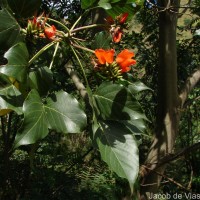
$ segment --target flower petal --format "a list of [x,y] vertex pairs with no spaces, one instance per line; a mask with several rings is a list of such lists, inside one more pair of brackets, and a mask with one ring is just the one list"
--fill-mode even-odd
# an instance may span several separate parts
[[56,28],[53,24],[51,27],[45,28],[44,32],[47,38],[50,39],[51,39],[55,36],[56,32]]
[[96,57],[97,57],[100,64],[106,64],[106,62],[110,64],[113,63],[114,57],[114,53],[115,53],[113,49],[109,50],[100,49],[96,49],[95,52]]
[[127,13],[123,13],[119,21],[120,24],[124,24],[126,21],[129,14]]
[[120,42],[122,36],[122,32],[120,28],[118,27],[114,30],[113,37],[113,41],[116,43]]
[[136,60],[132,59],[133,56],[134,58],[134,53],[130,51],[127,49],[124,50],[118,54],[116,58],[116,62],[119,64],[122,70],[122,72],[126,72],[130,70],[130,66],[136,64]]

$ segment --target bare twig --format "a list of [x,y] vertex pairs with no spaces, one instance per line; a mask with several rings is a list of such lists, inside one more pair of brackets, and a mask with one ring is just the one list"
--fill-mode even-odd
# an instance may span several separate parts
[[[166,179],[170,182],[176,185],[180,188],[185,190],[189,192],[190,190],[185,187],[181,184],[171,178],[170,178],[167,176],[156,171],[157,170],[152,170],[152,169],[148,167],[143,165],[142,167],[146,168],[146,169],[151,171],[159,175],[160,176],[161,176]],[[147,185],[143,185],[141,186],[145,186]]]
[[187,99],[189,94],[191,91],[197,84],[200,80],[200,68],[199,68],[195,71],[194,72],[188,79],[187,79],[185,84],[179,95],[181,105],[181,109],[182,108],[184,104]]
[[168,163],[173,161],[179,158],[184,155],[188,154],[193,151],[199,149],[200,149],[200,142],[199,142],[197,143],[196,143],[191,146],[187,147],[183,149],[177,153],[175,154],[169,154],[163,157],[159,163],[147,163],[145,168],[144,166],[146,165],[142,165],[140,169],[140,176],[143,177],[150,172],[148,171],[150,170],[146,170],[147,166],[151,167],[151,166],[156,164],[156,168],[158,168],[162,166],[163,165],[168,164]]

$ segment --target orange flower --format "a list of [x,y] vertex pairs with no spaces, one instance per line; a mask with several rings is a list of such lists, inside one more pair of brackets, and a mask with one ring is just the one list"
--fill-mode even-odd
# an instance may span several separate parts
[[53,25],[50,27],[45,28],[44,32],[45,36],[49,39],[53,39],[55,37],[56,33],[56,27]]
[[123,33],[120,27],[119,27],[115,28],[115,29],[112,34],[113,41],[116,43],[120,42],[121,38]]
[[134,58],[134,53],[130,51],[127,49],[124,50],[117,55],[116,60],[116,61],[121,68],[122,72],[123,74],[123,72],[127,72],[130,71],[130,66],[136,64],[136,60],[132,59],[133,56]]
[[128,13],[123,13],[119,20],[120,25],[121,24],[124,24],[126,22],[128,15]]
[[96,49],[95,52],[95,54],[98,59],[99,63],[103,65],[104,64],[108,63],[109,64],[113,63],[114,59],[114,53],[115,53],[113,49],[109,50],[100,49]]

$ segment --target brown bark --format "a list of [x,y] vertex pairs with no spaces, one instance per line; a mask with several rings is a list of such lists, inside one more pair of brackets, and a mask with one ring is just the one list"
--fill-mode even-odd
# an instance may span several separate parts
[[[157,117],[155,135],[146,160],[145,165],[151,170],[144,170],[144,168],[140,171],[143,177],[142,181],[141,194],[141,199],[148,199],[148,196],[152,193],[156,193],[160,184],[162,176],[158,175],[164,173],[166,166],[167,165],[163,165],[158,168],[159,164],[164,156],[168,154],[172,153],[175,140],[178,130],[179,118],[178,105],[177,76],[177,61],[176,38],[177,14],[169,9],[164,10],[166,11],[160,12],[159,17],[159,58],[158,81],[158,98]],[[169,7],[169,1],[161,1],[163,7]],[[154,173],[155,169],[158,173]]]

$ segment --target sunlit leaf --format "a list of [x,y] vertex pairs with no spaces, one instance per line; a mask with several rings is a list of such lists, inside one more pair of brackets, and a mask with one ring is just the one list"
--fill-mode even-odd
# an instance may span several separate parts
[[86,116],[79,104],[77,100],[67,93],[63,91],[60,91],[51,96],[47,98],[45,103],[43,103],[37,91],[36,90],[32,90],[25,101],[23,106],[24,118],[24,122],[21,128],[18,132],[16,136],[15,143],[15,148],[22,145],[32,144],[43,138],[47,136],[49,129],[54,130],[57,132],[72,133],[77,133],[83,130],[86,125]]
[[18,114],[22,114],[22,108],[23,102],[24,100],[22,95],[17,88],[13,85],[11,85],[1,88],[0,89],[0,110],[5,109],[9,109],[14,111]]
[[41,100],[41,99],[36,90],[32,90],[27,97],[24,103],[23,107],[24,117],[24,121],[22,126],[16,136],[14,146],[16,148],[21,145],[33,144],[34,143],[48,135],[48,128],[50,128],[50,126],[46,118],[45,109],[44,110],[44,105]]
[[16,79],[21,82],[22,82],[26,79],[27,75],[27,71],[28,61],[29,56],[28,51],[25,44],[23,43],[17,43],[17,44],[10,48],[4,55],[4,56],[8,61],[8,63],[0,68],[0,73],[4,74],[10,77],[12,77]]
[[103,119],[118,120],[134,120],[139,119],[141,118],[146,119],[145,115],[144,115],[140,105],[129,90],[123,86],[118,84],[114,84],[110,82],[106,82],[99,86],[99,87],[96,92],[95,91],[94,98],[95,100],[100,114]]
[[108,165],[110,168],[112,170],[119,176],[128,180],[131,187],[132,188],[138,175],[139,167],[139,160],[138,149],[137,144],[134,137],[131,133],[129,129],[128,129],[123,125],[116,122],[102,122],[100,127],[97,131],[95,135],[95,138],[102,158]]
[[53,83],[53,75],[51,70],[47,67],[37,67],[37,68],[30,72],[29,75],[30,82],[30,86],[32,89],[36,89],[39,93],[41,95],[46,95],[50,88],[52,87]]
[[20,31],[20,27],[19,25],[13,16],[9,13],[7,9],[2,9],[4,10],[0,10],[0,43],[1,49],[7,49],[21,40]]
[[69,94],[65,92],[61,91],[60,91],[53,95],[47,99],[47,104],[45,104],[45,109],[48,121],[50,125],[50,127],[58,132],[75,133],[81,132],[86,125],[86,116],[82,109],[81,108],[79,102]]
[[99,2],[98,5],[106,10],[113,8],[111,7],[113,6],[109,3],[103,3]]

